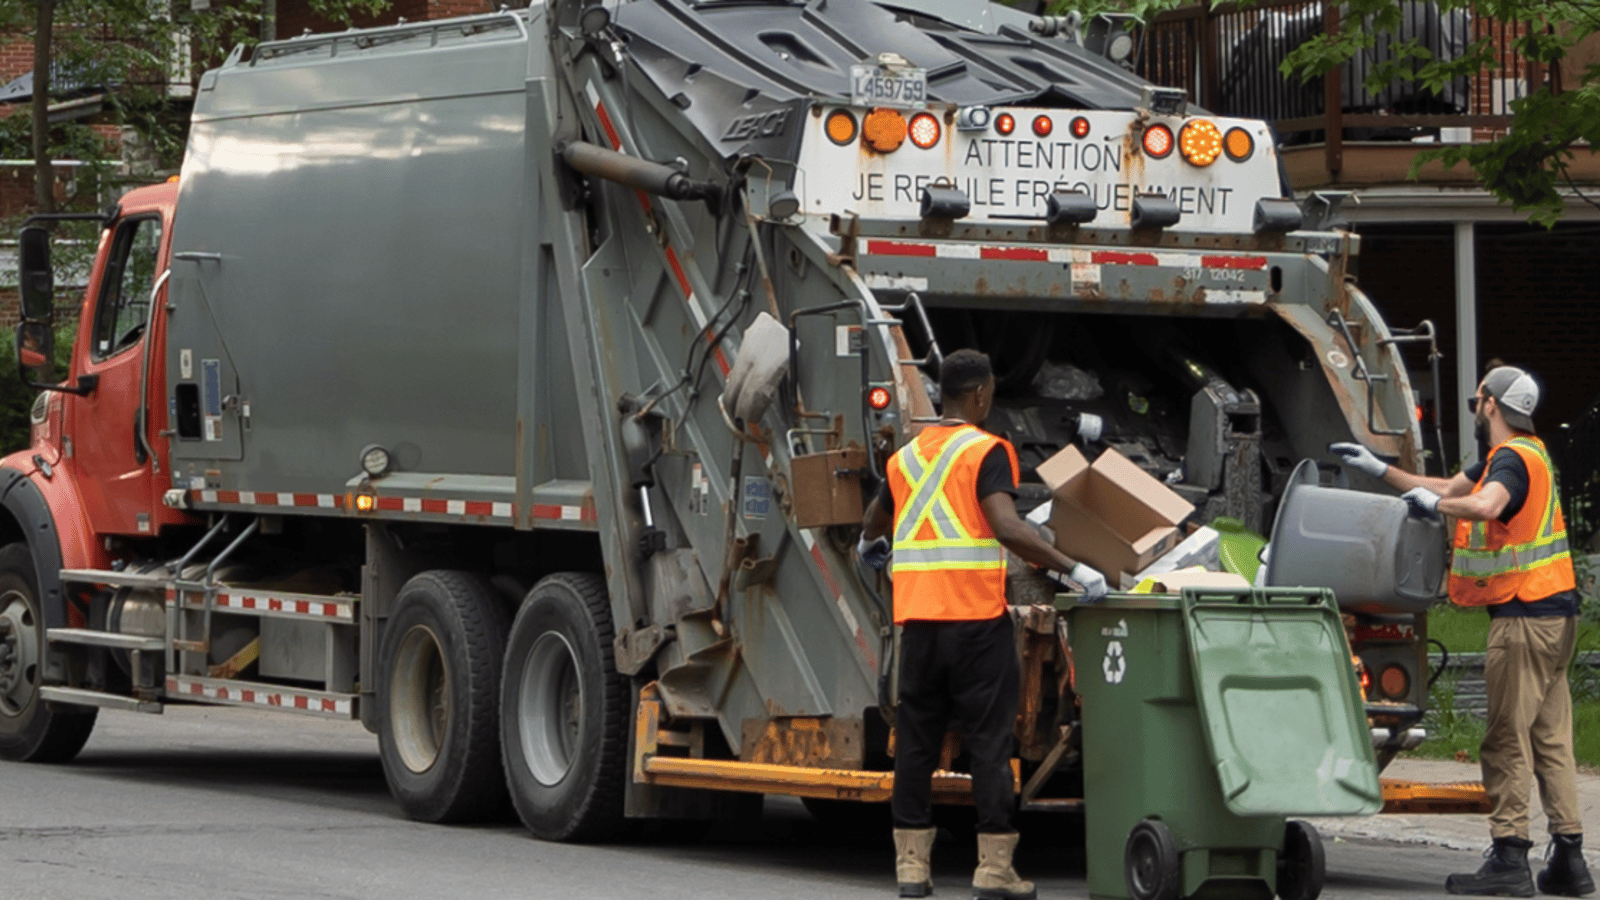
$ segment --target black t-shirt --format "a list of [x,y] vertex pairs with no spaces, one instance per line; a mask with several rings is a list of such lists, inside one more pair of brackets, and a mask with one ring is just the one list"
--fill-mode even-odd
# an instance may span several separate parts
[[[1482,478],[1487,464],[1488,474],[1485,483],[1492,482],[1500,484],[1508,493],[1509,499],[1497,521],[1506,524],[1525,506],[1529,491],[1529,473],[1520,454],[1508,447],[1499,447],[1487,463],[1479,462],[1463,470],[1463,475],[1475,484]],[[1487,607],[1490,617],[1564,617],[1578,615],[1581,600],[1575,590],[1568,590],[1529,603],[1518,599]]]
[[[1005,493],[1015,498],[1018,493],[1009,458],[1003,445],[997,442],[986,454],[980,464],[977,481],[977,492],[979,501],[994,493]],[[882,508],[893,511],[895,507],[893,497],[887,479],[884,479],[878,494],[878,502]]]

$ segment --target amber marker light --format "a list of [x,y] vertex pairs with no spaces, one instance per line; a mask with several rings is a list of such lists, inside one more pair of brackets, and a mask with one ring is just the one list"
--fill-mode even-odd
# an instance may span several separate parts
[[1154,124],[1145,129],[1141,143],[1145,153],[1152,158],[1161,159],[1171,154],[1174,144],[1173,136],[1171,130],[1164,125]]
[[847,146],[856,139],[858,132],[857,122],[853,114],[846,110],[841,109],[833,111],[827,118],[825,124],[825,130],[830,141],[840,146]]
[[1003,113],[995,118],[995,127],[997,132],[1002,135],[1009,135],[1015,130],[1015,119],[1010,113]]
[[1233,127],[1226,132],[1223,141],[1223,148],[1228,158],[1236,162],[1241,162],[1246,160],[1252,155],[1255,148],[1253,139],[1247,130],[1241,127]]
[[1073,119],[1069,126],[1070,133],[1076,138],[1081,139],[1086,138],[1090,132],[1090,121],[1085,117],[1079,116]]
[[1048,116],[1042,115],[1035,117],[1032,123],[1032,129],[1036,136],[1041,137],[1047,137],[1053,132],[1053,122]]
[[361,512],[371,512],[375,507],[375,496],[368,494],[356,494],[354,500],[354,504],[356,509]]
[[1221,132],[1212,122],[1202,119],[1196,119],[1185,124],[1179,133],[1179,142],[1180,152],[1184,159],[1192,164],[1200,167],[1209,166],[1221,155],[1223,142]]
[[909,124],[909,137],[913,144],[922,149],[930,149],[939,143],[942,131],[939,121],[936,117],[928,113],[919,113],[912,118]]
[[867,114],[862,125],[863,139],[867,146],[880,153],[889,153],[898,149],[907,138],[908,128],[906,120],[900,112],[894,109],[881,107],[874,109]]
[[1410,687],[1410,679],[1409,674],[1401,665],[1391,664],[1384,668],[1380,676],[1379,687],[1383,695],[1390,699],[1400,699],[1406,696]]
[[869,406],[874,410],[881,411],[887,408],[890,404],[892,398],[889,389],[879,386],[870,389],[867,397]]

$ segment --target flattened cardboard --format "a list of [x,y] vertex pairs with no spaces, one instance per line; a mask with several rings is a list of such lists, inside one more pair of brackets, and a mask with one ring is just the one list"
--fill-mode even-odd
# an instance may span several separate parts
[[1193,506],[1112,448],[1104,451],[1092,466],[1075,446],[1068,446],[1037,467],[1038,475],[1053,492],[1049,522],[1057,547],[1064,553],[1101,571],[1114,584],[1120,584],[1122,574],[1138,573],[1178,544],[1181,535],[1177,526],[1193,511]]

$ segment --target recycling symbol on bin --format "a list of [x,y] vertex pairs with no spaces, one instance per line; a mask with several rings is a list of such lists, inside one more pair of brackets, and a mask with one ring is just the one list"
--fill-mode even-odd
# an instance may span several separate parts
[[1120,641],[1113,640],[1108,643],[1102,667],[1106,682],[1110,684],[1119,684],[1123,679],[1127,670],[1127,664]]

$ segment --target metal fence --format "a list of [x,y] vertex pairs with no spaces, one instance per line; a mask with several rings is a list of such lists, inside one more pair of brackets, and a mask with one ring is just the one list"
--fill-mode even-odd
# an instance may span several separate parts
[[[1249,7],[1194,5],[1161,15],[1146,29],[1138,65],[1140,74],[1153,82],[1187,89],[1195,102],[1219,114],[1268,119],[1284,137],[1307,132],[1337,132],[1345,139],[1409,139],[1421,129],[1436,131],[1441,128],[1494,129],[1509,123],[1511,102],[1547,82],[1549,68],[1520,58],[1512,48],[1521,26],[1471,16],[1468,10],[1441,11],[1435,3],[1401,2],[1401,24],[1394,34],[1376,34],[1375,44],[1327,76],[1306,81],[1282,75],[1279,67],[1287,54],[1316,35],[1339,27],[1339,5],[1301,0],[1264,0]],[[1375,66],[1394,60],[1396,42],[1415,40],[1437,58],[1458,58],[1476,41],[1485,40],[1492,49],[1497,67],[1478,76],[1453,80],[1437,92],[1409,79],[1394,79],[1374,92],[1365,85]]]
[[1600,398],[1598,398],[1569,425],[1564,427],[1559,439],[1551,442],[1552,457],[1558,468],[1560,493],[1568,526],[1570,544],[1576,549],[1590,547],[1600,530]]

